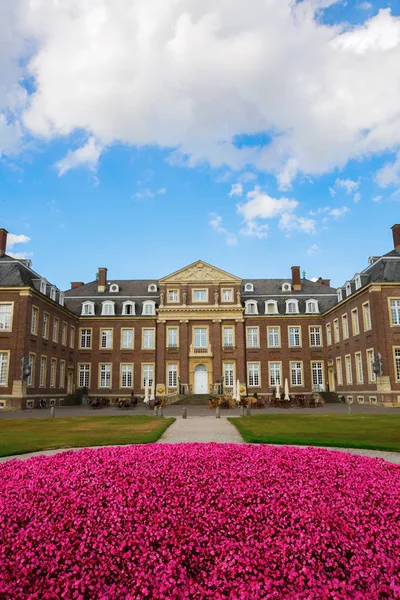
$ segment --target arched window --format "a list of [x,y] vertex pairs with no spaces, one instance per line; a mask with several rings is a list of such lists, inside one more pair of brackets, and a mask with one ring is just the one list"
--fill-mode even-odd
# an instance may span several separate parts
[[42,279],[40,282],[40,291],[42,294],[46,294],[46,287],[47,283],[46,280]]
[[299,313],[298,300],[292,300],[287,300],[286,303],[286,314],[294,314]]
[[60,305],[63,306],[64,306],[64,294],[61,292],[59,292],[59,300],[58,300]]
[[246,283],[244,289],[244,291],[249,292],[254,292],[254,285],[251,283]]
[[148,292],[157,292],[157,285],[153,283],[151,284],[149,284],[148,288]]
[[342,288],[339,288],[338,290],[337,288],[337,292],[338,302],[340,302],[344,299],[343,298]]
[[145,301],[143,304],[142,315],[155,315],[155,303],[156,302],[148,300],[150,301]]
[[56,299],[56,289],[53,285],[50,289],[50,298],[55,301]]
[[87,301],[82,304],[82,310],[81,314],[85,316],[90,316],[95,314],[95,307],[94,302],[90,301]]
[[351,287],[351,282],[346,282],[346,286],[345,287],[346,291],[346,295],[347,297],[351,295],[352,292]]
[[102,303],[102,313],[100,314],[107,316],[114,316],[115,314],[115,303],[112,301],[105,301],[103,302]]
[[122,305],[122,315],[135,315],[135,303],[132,301],[124,301]]
[[277,314],[278,312],[278,304],[276,300],[267,300],[265,303],[265,314]]
[[306,301],[306,313],[319,313],[318,301],[314,299],[311,299]]
[[117,293],[119,292],[119,288],[118,284],[113,283],[113,284],[110,285],[109,290],[112,293]]
[[258,306],[256,301],[252,300],[249,300],[245,302],[245,314],[251,315],[252,314],[258,314]]
[[282,291],[286,292],[290,292],[292,288],[291,289],[291,284],[287,282],[286,282],[282,284]]
[[355,277],[355,289],[358,290],[362,287],[361,277],[358,273]]

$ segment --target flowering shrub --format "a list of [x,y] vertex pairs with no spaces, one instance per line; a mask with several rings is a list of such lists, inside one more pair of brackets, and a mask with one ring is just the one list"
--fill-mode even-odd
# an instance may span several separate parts
[[10,599],[144,599],[224,598],[241,599],[400,599],[400,467],[382,461],[325,450],[221,444],[152,445],[124,448],[85,450],[0,464],[0,597]]

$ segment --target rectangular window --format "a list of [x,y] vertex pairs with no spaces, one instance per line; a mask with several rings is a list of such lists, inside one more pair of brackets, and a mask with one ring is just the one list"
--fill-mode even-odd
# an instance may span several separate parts
[[90,364],[80,364],[79,367],[79,380],[78,382],[79,388],[89,388],[90,386]]
[[29,361],[28,363],[31,369],[31,372],[27,379],[27,387],[33,387],[35,379],[35,354],[30,352],[28,360]]
[[336,363],[337,381],[338,385],[342,386],[343,385],[343,381],[342,362],[341,357],[337,357],[339,358],[336,358]]
[[323,367],[323,363],[319,361],[314,361],[311,363],[312,377],[312,382],[313,390],[318,391],[322,391],[324,384]]
[[300,327],[289,327],[289,346],[292,347],[300,347],[301,345],[301,331]]
[[56,385],[56,373],[57,363],[57,359],[52,358],[51,361],[50,380],[50,387],[55,387]]
[[374,371],[373,370],[373,364],[375,359],[374,356],[374,350],[369,348],[366,352],[367,364],[368,377],[368,381],[371,383],[375,383],[376,381],[376,375]]
[[195,328],[194,331],[194,347],[197,348],[207,348],[208,344],[207,335],[207,329],[205,328]]
[[171,302],[178,302],[179,300],[179,293],[177,289],[173,290],[169,290],[168,293],[168,301]]
[[134,330],[131,328],[125,328],[121,329],[121,348],[124,349],[133,349],[133,345],[134,337],[133,338]]
[[234,332],[233,327],[224,327],[223,330],[223,346],[226,347],[233,347],[234,343]]
[[233,298],[233,290],[231,289],[223,289],[222,292],[222,298],[223,302],[232,302]]
[[100,364],[100,388],[111,388],[111,364]]
[[101,340],[100,348],[105,349],[111,349],[113,344],[113,330],[111,329],[102,329],[101,332],[100,340]]
[[369,302],[367,302],[362,305],[363,311],[363,319],[364,331],[367,331],[371,329],[371,319],[370,306]]
[[293,386],[302,386],[303,384],[302,363],[300,362],[290,362],[291,384]]
[[0,386],[7,386],[8,384],[8,372],[9,356],[8,352],[0,352]]
[[31,332],[33,335],[37,335],[38,331],[38,327],[39,309],[36,307],[32,307],[31,326]]
[[59,385],[59,387],[62,389],[66,388],[65,387],[65,361],[61,359],[60,364]]
[[339,343],[340,341],[339,321],[338,319],[334,319],[333,321],[333,325],[334,339],[335,343]]
[[59,320],[58,318],[54,318],[53,323],[53,334],[52,339],[54,343],[58,343],[59,337]]
[[143,364],[142,367],[142,384],[143,389],[147,384],[147,386],[151,386],[154,380],[154,364]]
[[178,346],[178,329],[174,327],[169,327],[167,331],[167,346],[170,348],[177,348]]
[[314,327],[310,327],[310,346],[314,347],[318,347],[322,346],[322,333],[321,328],[320,326],[316,326]]
[[176,364],[168,364],[168,387],[171,388],[177,388],[178,376],[178,365]]
[[259,329],[258,327],[252,328],[248,327],[247,330],[247,347],[253,347],[258,348],[259,346]]
[[81,329],[80,332],[80,348],[83,349],[91,348],[91,344],[92,330],[90,329]]
[[357,384],[362,384],[363,382],[363,374],[362,357],[361,352],[359,352],[355,354],[356,366],[356,370]]
[[196,290],[193,290],[193,300],[199,302],[197,301],[201,301],[202,302],[207,301],[207,290],[205,289],[201,289]]
[[390,300],[391,322],[391,326],[396,326],[400,325],[400,299],[393,299],[391,300]]
[[268,332],[268,347],[280,347],[280,328],[278,327],[269,327],[267,328]]
[[49,322],[50,316],[49,314],[45,312],[43,316],[43,322],[42,337],[46,339],[48,339],[49,335]]
[[348,339],[349,337],[349,331],[348,316],[347,314],[343,314],[342,317],[342,323],[343,339]]
[[261,386],[260,385],[260,367],[259,363],[247,363],[248,377],[248,386],[257,387]]
[[352,383],[352,370],[351,357],[350,355],[346,355],[345,357],[346,375],[346,383],[349,385],[353,384]]
[[282,382],[281,371],[281,363],[279,362],[269,362],[269,377],[270,387],[275,387],[278,382],[280,386]]
[[230,387],[232,387],[234,382],[234,364],[232,363],[223,363],[224,378],[224,382],[225,386]]
[[3,303],[4,304],[0,304],[0,331],[11,331],[12,313],[12,305],[10,302],[9,304]]
[[133,386],[133,364],[121,364],[121,388],[132,388]]
[[358,335],[360,330],[359,329],[359,324],[358,309],[356,308],[351,311],[352,321],[353,335]]
[[45,356],[41,356],[40,365],[40,373],[39,386],[41,387],[45,387],[46,383],[47,360]]
[[154,329],[143,329],[143,348],[146,349],[154,349],[155,347],[155,333]]
[[66,346],[67,344],[67,336],[68,324],[65,322],[63,322],[62,331],[62,338],[61,342],[63,346]]
[[75,327],[71,325],[70,330],[70,334],[69,345],[71,349],[74,349],[75,345]]
[[400,348],[394,348],[394,356],[395,364],[396,380],[398,382],[400,382]]
[[327,345],[331,345],[332,343],[331,325],[332,324],[328,323],[326,325],[326,341]]

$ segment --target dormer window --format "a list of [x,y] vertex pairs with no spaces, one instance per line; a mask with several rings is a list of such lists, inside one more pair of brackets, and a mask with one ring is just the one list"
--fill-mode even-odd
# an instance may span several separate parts
[[256,301],[255,301],[250,300],[245,302],[245,314],[250,315],[254,315],[258,314],[258,306]]
[[245,292],[254,292],[254,285],[251,283],[246,283],[244,289]]
[[132,301],[124,301],[122,305],[122,315],[135,315],[135,303]]
[[82,310],[81,315],[86,316],[93,316],[95,313],[95,307],[94,302],[89,301],[82,303]]
[[282,284],[282,288],[281,288],[283,292],[290,292],[292,288],[291,289],[291,284],[286,282]]
[[59,294],[59,302],[60,306],[64,306],[64,295],[61,291]]
[[114,283],[110,285],[109,289],[110,293],[118,293],[119,291],[119,285]]
[[56,299],[56,289],[53,285],[50,289],[50,298],[55,301]]
[[114,316],[115,314],[115,303],[112,301],[106,301],[102,303],[102,312],[101,314],[105,316]]
[[267,300],[265,303],[265,314],[278,314],[278,305],[277,301],[273,300]]
[[295,314],[299,313],[299,311],[298,300],[287,300],[286,303],[286,314]]
[[339,288],[337,291],[338,302],[339,301],[340,303],[343,299],[343,293],[342,288]]
[[311,299],[306,301],[306,313],[319,313],[318,301],[313,299]]
[[46,293],[46,280],[41,280],[40,283],[40,292],[45,295]]
[[362,287],[361,277],[359,274],[355,276],[355,289],[358,290]]
[[151,301],[145,301],[143,304],[142,315],[155,315],[155,302]]
[[351,287],[351,282],[347,282],[345,286],[346,291],[346,295],[347,297],[350,296],[352,292]]
[[157,292],[157,285],[153,283],[148,286],[148,292]]

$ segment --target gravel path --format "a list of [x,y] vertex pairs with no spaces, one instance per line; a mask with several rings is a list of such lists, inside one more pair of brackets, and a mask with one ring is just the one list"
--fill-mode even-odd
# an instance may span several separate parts
[[192,417],[189,415],[187,419],[179,418],[167,429],[157,443],[174,443],[197,442],[207,443],[211,442],[224,443],[236,443],[240,444],[245,443],[236,428],[224,417],[218,418]]

